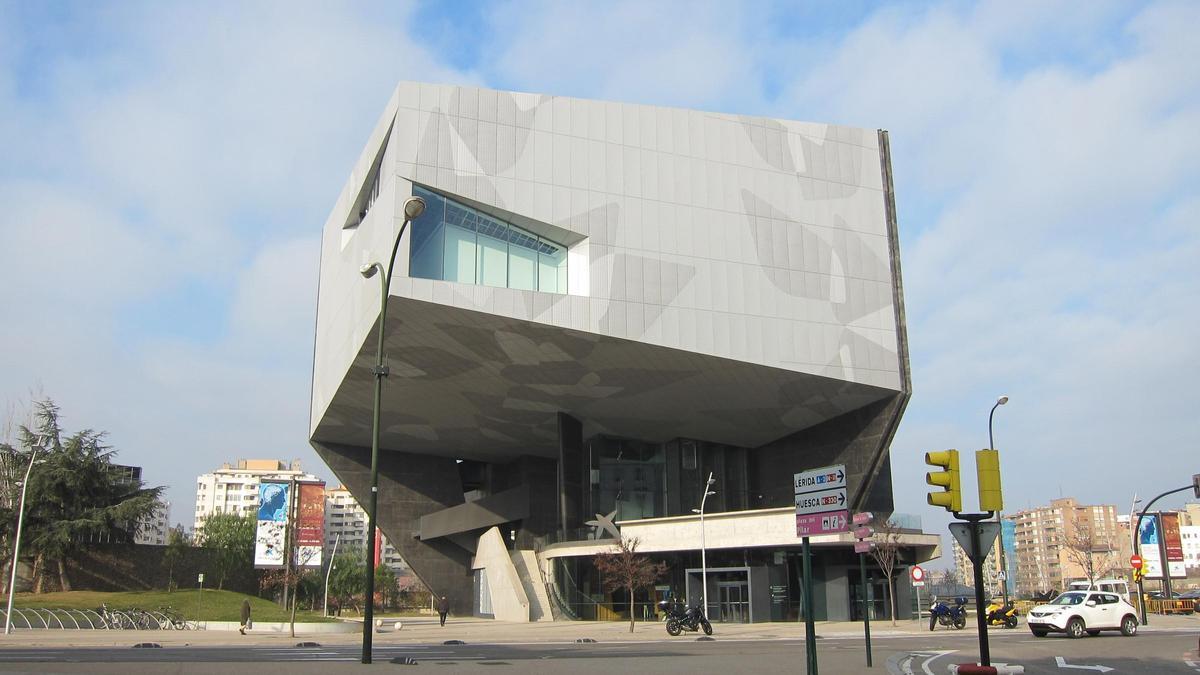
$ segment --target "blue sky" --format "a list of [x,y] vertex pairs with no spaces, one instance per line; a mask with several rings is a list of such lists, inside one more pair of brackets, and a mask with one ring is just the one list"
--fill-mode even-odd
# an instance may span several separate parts
[[924,515],[928,529],[943,529],[946,518],[924,505],[923,452],[953,447],[969,452],[987,445],[987,413],[999,393],[1013,398],[995,418],[1010,511],[1064,495],[1126,508],[1131,499],[1182,485],[1199,467],[1196,381],[1200,381],[1200,271],[1200,47],[1191,32],[1200,22],[1200,5],[1191,2],[801,3],[542,2],[314,3],[0,3],[0,275],[8,322],[0,337],[0,399],[16,422],[32,396],[51,395],[63,406],[67,427],[107,429],[122,461],[143,465],[148,481],[169,486],[174,520],[191,523],[195,476],[241,457],[301,458],[306,467],[332,479],[306,443],[318,234],[330,207],[397,80],[412,79],[725,111],[889,129],[892,141],[915,393],[892,451],[898,510]]

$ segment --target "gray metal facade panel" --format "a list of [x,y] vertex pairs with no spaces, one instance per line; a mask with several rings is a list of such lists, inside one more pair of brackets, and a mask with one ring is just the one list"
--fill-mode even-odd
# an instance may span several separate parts
[[401,83],[388,161],[402,195],[409,181],[586,237],[587,285],[566,296],[416,279],[393,285],[395,295],[756,364],[901,391],[890,247],[876,132],[838,126],[441,85]]

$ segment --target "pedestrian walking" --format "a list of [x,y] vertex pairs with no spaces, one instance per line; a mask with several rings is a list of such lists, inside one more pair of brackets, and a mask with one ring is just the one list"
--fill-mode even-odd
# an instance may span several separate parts
[[440,625],[444,627],[450,607],[450,604],[446,596],[442,596],[438,603],[437,608],[440,619]]
[[252,627],[251,612],[251,606],[247,597],[243,602],[241,608],[239,633],[246,635],[245,631]]

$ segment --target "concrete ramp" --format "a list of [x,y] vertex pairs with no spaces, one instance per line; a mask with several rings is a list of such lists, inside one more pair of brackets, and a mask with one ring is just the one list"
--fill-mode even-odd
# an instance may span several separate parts
[[539,567],[536,552],[532,550],[517,550],[511,552],[512,561],[525,592],[529,602],[529,621],[553,621],[552,611],[543,576]]
[[504,621],[523,622],[530,622],[530,603],[523,584],[498,528],[492,527],[479,537],[472,568],[484,570],[491,599],[492,613],[495,619]]

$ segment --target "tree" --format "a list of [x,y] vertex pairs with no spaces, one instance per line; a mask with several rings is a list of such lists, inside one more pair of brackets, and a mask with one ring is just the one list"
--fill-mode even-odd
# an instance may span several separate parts
[[630,625],[630,632],[634,632],[636,612],[634,610],[634,594],[636,590],[648,587],[667,573],[667,566],[665,562],[654,563],[649,557],[635,553],[640,540],[622,538],[614,546],[612,551],[598,554],[593,561],[600,574],[603,587],[610,592],[627,591],[629,599]]
[[1063,549],[1069,560],[1081,568],[1090,585],[1111,571],[1116,565],[1116,551],[1111,541],[1104,540],[1096,537],[1090,524],[1081,522],[1076,524],[1074,530],[1064,537]]
[[181,561],[188,546],[181,525],[170,529],[168,533],[166,546],[163,554],[162,565],[167,569],[168,579],[168,592],[173,592],[176,586],[174,579],[175,566]]
[[273,570],[264,574],[260,582],[262,590],[272,590],[276,588],[280,588],[285,590],[284,600],[287,601],[287,591],[291,591],[290,608],[290,636],[295,638],[295,621],[298,602],[298,594],[297,589],[302,586],[309,586],[309,581],[315,576],[312,570],[301,568],[286,568]]
[[17,472],[27,467],[34,447],[38,447],[38,462],[30,475],[26,498],[23,544],[34,556],[35,593],[44,590],[48,569],[53,565],[62,591],[72,590],[65,561],[76,558],[87,542],[99,539],[132,540],[139,523],[154,511],[162,492],[162,487],[147,488],[111,462],[117,452],[104,442],[106,434],[88,428],[65,437],[60,425],[60,409],[48,398],[34,403],[33,428],[19,425],[17,445],[0,443],[0,468],[9,487],[19,493]]
[[374,587],[380,598],[381,609],[386,609],[395,604],[398,592],[397,581],[396,575],[392,569],[386,565],[379,565],[375,567],[374,576]]
[[875,526],[872,541],[876,544],[870,553],[886,578],[886,582],[892,625],[897,625],[894,582],[894,571],[898,560],[901,547],[900,538],[902,529],[894,520],[890,519]]
[[242,516],[232,513],[218,513],[208,517],[198,537],[199,545],[213,552],[211,558],[218,589],[223,589],[223,584],[232,572],[239,569],[250,569],[253,565],[253,556],[256,527],[256,521],[250,516]]
[[364,591],[366,565],[361,553],[352,551],[343,551],[337,555],[333,562],[333,568],[330,573],[329,591],[332,597],[337,599],[337,603],[339,607],[355,603],[355,598]]

